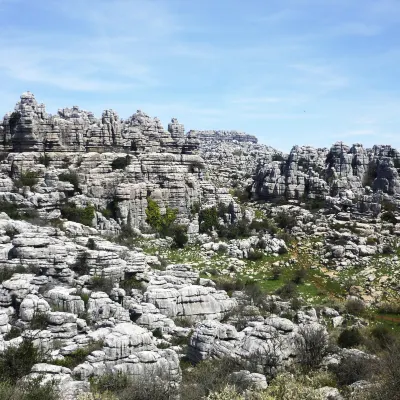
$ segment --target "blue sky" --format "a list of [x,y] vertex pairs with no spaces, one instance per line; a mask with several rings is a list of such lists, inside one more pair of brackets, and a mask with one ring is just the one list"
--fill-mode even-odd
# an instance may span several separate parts
[[327,148],[338,139],[348,143],[363,143],[366,147],[376,144],[390,144],[400,148],[400,0],[115,0],[0,0],[0,12],[2,23],[0,39],[0,113],[12,110],[21,93],[29,89],[39,101],[46,104],[47,111],[54,114],[58,108],[77,105],[100,116],[103,109],[114,108],[123,119],[140,109],[160,119],[166,127],[172,117],[177,117],[189,129],[237,129],[256,135],[261,142],[286,151],[296,144]]

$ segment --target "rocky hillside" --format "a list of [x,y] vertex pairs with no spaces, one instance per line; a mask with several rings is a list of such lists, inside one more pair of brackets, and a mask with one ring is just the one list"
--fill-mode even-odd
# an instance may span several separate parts
[[399,242],[398,175],[399,153],[389,146],[376,146],[372,149],[335,143],[330,150],[295,146],[288,155],[258,143],[257,138],[237,131],[185,131],[175,118],[165,131],[159,120],[139,111],[124,121],[112,110],[105,111],[100,119],[77,107],[61,109],[52,117],[30,92],[23,94],[13,113],[7,113],[0,125],[1,146],[0,195],[0,399],[125,400],[285,400],[398,399],[400,376]]

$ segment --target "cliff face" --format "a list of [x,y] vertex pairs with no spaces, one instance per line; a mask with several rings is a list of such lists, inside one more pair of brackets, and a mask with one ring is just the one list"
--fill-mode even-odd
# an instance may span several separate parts
[[[90,112],[81,110],[77,107],[60,109],[55,117],[47,114],[44,105],[37,102],[33,94],[23,93],[13,113],[8,113],[0,124],[0,150],[4,153],[1,168],[0,200],[13,201],[20,205],[24,204],[29,208],[36,208],[45,217],[59,215],[60,203],[72,202],[82,206],[93,204],[97,209],[94,225],[106,231],[118,229],[100,213],[112,204],[113,216],[119,225],[127,225],[137,228],[145,226],[147,198],[151,197],[158,203],[162,212],[168,207],[178,209],[178,220],[188,222],[190,211],[195,203],[214,205],[222,201],[228,204],[233,200],[227,190],[217,189],[209,182],[203,181],[204,160],[197,154],[199,145],[199,139],[185,135],[184,126],[174,118],[168,126],[168,131],[164,130],[159,120],[139,111],[123,122],[113,110],[105,110],[99,120]],[[27,173],[32,173],[39,179],[34,188],[16,188],[16,181]],[[75,187],[61,177],[69,173],[75,173],[79,184]]]

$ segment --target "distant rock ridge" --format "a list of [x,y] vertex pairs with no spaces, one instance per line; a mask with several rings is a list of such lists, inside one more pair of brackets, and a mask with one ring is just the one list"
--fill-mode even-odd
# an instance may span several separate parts
[[196,138],[205,141],[212,141],[231,142],[236,141],[242,143],[254,143],[254,144],[258,143],[258,139],[255,136],[234,130],[230,131],[222,130],[205,130],[207,131],[190,130],[188,133],[188,137],[192,138]]
[[32,93],[26,92],[21,95],[20,100],[16,105],[13,113],[7,113],[0,125],[0,151],[12,152],[45,151],[88,152],[100,152],[111,151],[147,153],[152,152],[164,152],[182,154],[190,154],[197,149],[199,143],[196,139],[185,136],[184,127],[174,117],[168,127],[168,131],[165,131],[159,119],[153,118],[139,110],[126,120],[122,120],[114,110],[105,110],[100,119],[96,118],[93,113],[80,109],[77,105],[70,108],[59,109],[57,115],[52,116],[46,112],[44,104],[39,104]]

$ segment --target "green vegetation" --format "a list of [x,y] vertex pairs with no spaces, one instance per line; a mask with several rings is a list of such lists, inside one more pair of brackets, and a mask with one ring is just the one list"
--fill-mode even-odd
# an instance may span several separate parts
[[58,177],[60,181],[68,182],[72,184],[74,187],[74,191],[77,192],[81,192],[81,190],[79,188],[79,178],[76,172],[74,171],[67,171],[69,172],[64,172],[59,175]]
[[116,170],[124,169],[129,165],[131,161],[131,157],[128,155],[125,157],[119,157],[114,160],[113,161],[111,165],[113,171]]
[[103,345],[103,341],[95,341],[84,347],[76,350],[67,355],[62,359],[53,361],[53,364],[61,366],[72,369],[85,361],[86,357],[94,351],[102,349]]
[[167,207],[164,215],[161,215],[160,208],[157,203],[157,202],[150,198],[147,199],[148,205],[145,212],[147,217],[146,222],[156,231],[163,235],[167,234],[169,229],[176,219],[178,211],[174,209]]
[[92,222],[95,216],[95,209],[93,205],[89,205],[85,207],[77,207],[75,203],[68,203],[63,205],[60,210],[63,217],[71,221],[80,223],[88,226],[92,226]]
[[8,382],[14,384],[20,379],[29,373],[33,365],[44,361],[44,356],[34,344],[32,340],[24,339],[20,345],[7,347],[6,350],[0,353],[0,382]]
[[36,185],[38,184],[39,180],[39,175],[37,172],[31,171],[26,171],[28,172],[21,173],[20,177],[16,180],[15,179],[14,183],[17,188],[21,188],[27,186],[31,188],[31,189]]
[[39,163],[44,165],[46,168],[49,167],[51,159],[45,152],[44,154],[40,154],[39,159],[38,158]]
[[11,219],[18,220],[32,220],[38,218],[39,215],[37,210],[35,209],[19,209],[17,204],[3,201],[0,201],[0,212],[5,212]]
[[20,113],[16,111],[12,113],[9,118],[9,125],[11,130],[13,130],[19,121],[21,117],[21,113]]

